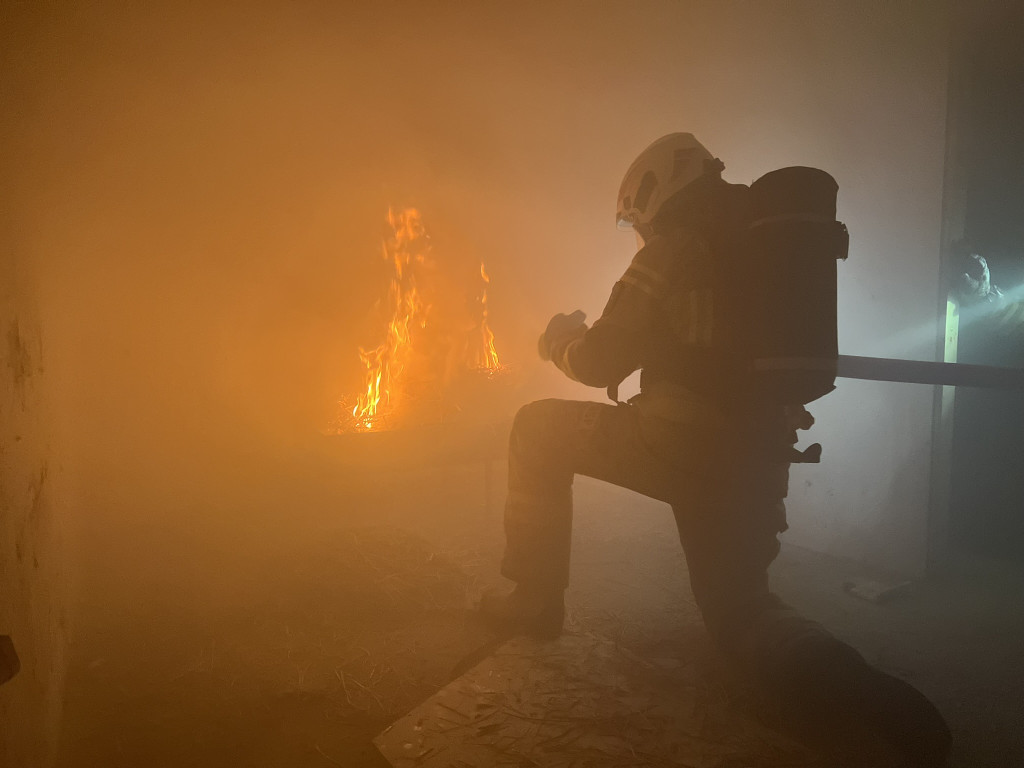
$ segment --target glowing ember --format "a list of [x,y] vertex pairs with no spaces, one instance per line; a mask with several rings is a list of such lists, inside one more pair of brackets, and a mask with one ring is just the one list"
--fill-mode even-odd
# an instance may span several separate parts
[[397,212],[389,210],[387,219],[390,231],[383,244],[382,254],[393,270],[384,306],[389,319],[383,341],[374,349],[359,349],[359,356],[366,368],[364,387],[351,410],[351,418],[342,421],[341,430],[372,431],[395,427],[396,415],[415,407],[443,413],[446,389],[460,373],[476,370],[491,374],[502,370],[489,324],[486,289],[490,278],[481,262],[478,277],[462,281],[450,270],[442,270],[435,258],[419,212],[411,208]]

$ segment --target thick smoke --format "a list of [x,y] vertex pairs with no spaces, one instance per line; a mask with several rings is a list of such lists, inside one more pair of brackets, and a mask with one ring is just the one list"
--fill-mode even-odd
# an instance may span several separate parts
[[[613,229],[614,196],[624,168],[647,143],[670,130],[692,131],[727,164],[726,178],[744,182],[783,164],[826,167],[840,182],[840,214],[854,235],[851,259],[841,267],[841,343],[845,352],[926,357],[934,354],[947,17],[930,2],[652,2],[468,3],[147,4],[126,7],[93,3],[15,9],[8,22],[5,60],[8,238],[34,267],[67,469],[80,485],[83,517],[205,519],[309,489],[303,447],[329,418],[339,397],[360,386],[359,344],[373,343],[372,308],[385,286],[378,251],[388,205],[419,207],[439,249],[486,262],[491,277],[490,316],[502,360],[517,368],[523,400],[545,393],[601,398],[565,383],[535,360],[535,337],[552,312],[582,308],[594,317],[632,254],[633,238]],[[902,505],[911,511],[885,529],[914,530],[926,496],[930,395],[849,386],[821,408],[828,452],[845,471],[805,498],[809,506],[835,495],[826,512],[844,520],[818,543],[851,533],[870,539],[879,523],[863,510]],[[842,415],[852,409],[873,414],[861,431]]]

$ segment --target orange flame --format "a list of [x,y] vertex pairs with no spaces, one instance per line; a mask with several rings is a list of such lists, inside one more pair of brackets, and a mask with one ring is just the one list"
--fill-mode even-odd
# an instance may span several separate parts
[[490,371],[497,371],[502,369],[494,343],[494,335],[489,327],[486,286],[490,283],[490,279],[481,261],[480,272],[484,285],[481,298],[482,314],[480,327],[481,343],[477,357],[477,366]]
[[[403,389],[403,377],[413,360],[414,336],[427,328],[430,306],[416,280],[417,265],[421,270],[433,266],[432,249],[419,211],[410,208],[397,212],[389,208],[387,221],[392,231],[383,243],[382,257],[394,267],[384,307],[389,317],[386,334],[380,345],[370,350],[359,348],[359,356],[366,369],[364,387],[351,411],[352,423],[349,429],[372,431],[388,428],[403,402],[410,394]],[[494,343],[494,335],[488,324],[487,289],[490,280],[482,262],[480,268],[479,321],[474,323],[476,339],[467,338],[458,345],[466,351],[461,365],[481,370],[491,374],[503,370]]]
[[367,369],[365,389],[359,396],[352,412],[358,429],[371,430],[379,427],[396,408],[401,396],[397,384],[406,366],[411,348],[413,325],[425,326],[428,307],[421,299],[411,264],[425,260],[430,248],[419,212],[414,209],[406,209],[397,214],[389,208],[388,221],[393,233],[383,242],[382,257],[393,264],[394,270],[386,300],[391,316],[384,341],[373,350],[359,349],[360,358]]

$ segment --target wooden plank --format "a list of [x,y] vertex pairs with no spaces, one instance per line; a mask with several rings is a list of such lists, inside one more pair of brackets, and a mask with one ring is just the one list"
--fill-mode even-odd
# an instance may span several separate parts
[[575,634],[547,643],[520,638],[499,647],[496,652],[389,727],[374,740],[379,750],[394,768],[449,768],[453,766],[533,766],[541,768],[619,768],[649,766],[685,766],[696,768],[745,765],[765,768],[827,765],[805,747],[757,722],[733,703],[705,666],[673,660],[645,660],[606,638],[590,634]]

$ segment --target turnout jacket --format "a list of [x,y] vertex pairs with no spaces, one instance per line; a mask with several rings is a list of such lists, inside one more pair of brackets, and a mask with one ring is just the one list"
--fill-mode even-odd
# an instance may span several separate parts
[[713,307],[708,275],[713,255],[707,240],[695,233],[680,229],[669,235],[653,236],[635,256],[626,271],[615,284],[602,314],[592,327],[555,345],[552,351],[552,360],[568,377],[592,387],[614,387],[637,369],[642,369],[641,391],[646,392],[658,384],[669,383],[694,391],[699,390],[702,376],[710,376],[710,360],[701,360],[702,349],[707,353]]
[[717,201],[720,216],[704,216],[701,226],[680,226],[649,238],[614,285],[603,312],[592,327],[581,326],[578,333],[552,345],[552,361],[568,377],[589,386],[609,388],[609,393],[617,401],[617,385],[636,370],[641,370],[639,405],[646,414],[676,421],[699,421],[731,435],[734,440],[756,449],[760,446],[776,459],[792,460],[797,429],[805,429],[814,421],[804,408],[785,408],[758,401],[745,391],[712,343],[716,292],[724,289],[714,278],[715,261],[739,246],[734,233],[741,231],[745,187],[723,184]]

